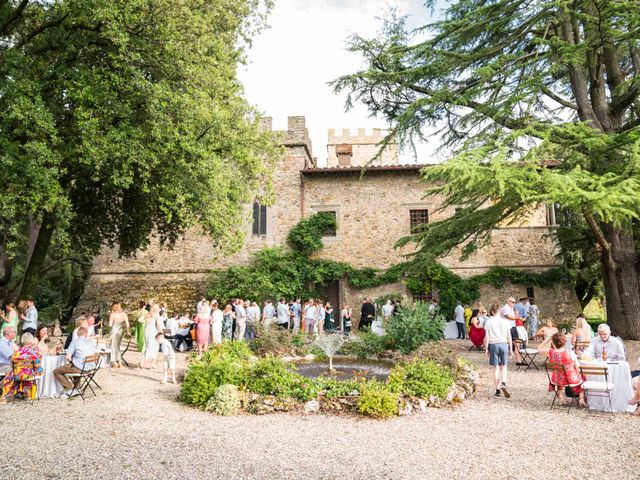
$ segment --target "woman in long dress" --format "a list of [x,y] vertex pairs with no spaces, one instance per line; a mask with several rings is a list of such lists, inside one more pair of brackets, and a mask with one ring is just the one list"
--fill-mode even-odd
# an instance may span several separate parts
[[152,368],[155,360],[158,356],[159,352],[159,344],[155,338],[158,332],[158,308],[155,304],[150,312],[145,315],[146,320],[144,337],[145,345],[143,360],[141,366],[143,368],[147,367]]
[[0,318],[2,326],[0,329],[0,336],[2,336],[5,328],[10,326],[14,328],[17,333],[18,329],[17,327],[18,319],[18,315],[16,309],[12,303],[8,303],[6,306],[6,315],[0,309]]
[[230,341],[232,339],[233,321],[233,316],[234,314],[232,310],[232,306],[229,304],[227,304],[223,312],[222,331],[222,339]]
[[212,311],[211,334],[212,344],[218,344],[222,343],[222,335],[223,313],[219,308],[219,306],[216,300],[212,300],[212,305],[213,311]]
[[335,323],[333,317],[333,309],[330,303],[331,302],[327,302],[324,309],[325,310],[324,323],[324,331],[331,333],[335,331]]
[[34,336],[29,333],[24,333],[21,338],[21,346],[17,352],[12,356],[12,360],[17,362],[22,361],[33,361],[32,368],[17,365],[8,372],[4,379],[2,386],[2,397],[21,395],[33,400],[36,394],[36,387],[34,377],[42,375],[43,369],[41,364],[42,354],[37,345],[37,341]]
[[121,344],[124,334],[129,335],[129,323],[127,314],[123,312],[120,304],[116,302],[112,306],[109,318],[109,325],[111,329],[111,334],[110,334],[112,341],[111,346],[111,350],[113,365],[114,368],[121,368]]
[[199,309],[195,320],[196,326],[196,338],[198,349],[198,355],[202,355],[203,351],[208,347],[211,327],[211,308],[208,301],[205,301]]
[[147,311],[145,310],[143,305],[139,312],[135,326],[135,336],[137,348],[140,353],[144,352],[145,343],[144,338],[145,338],[146,318]]

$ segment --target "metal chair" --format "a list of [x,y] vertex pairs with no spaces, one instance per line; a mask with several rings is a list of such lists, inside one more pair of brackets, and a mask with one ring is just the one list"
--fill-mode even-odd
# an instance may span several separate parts
[[73,373],[65,374],[65,376],[75,379],[75,386],[84,402],[85,398],[85,393],[87,389],[90,389],[94,396],[97,396],[91,384],[93,383],[98,389],[102,390],[101,388],[94,379],[95,375],[99,370],[102,359],[102,356],[99,352],[85,357],[81,371],[78,373]]
[[528,348],[525,341],[521,339],[514,339],[513,341],[515,346],[520,354],[522,358],[522,362],[524,365],[518,365],[517,370],[518,370],[523,366],[525,366],[528,371],[532,366],[537,370],[539,370],[538,366],[536,365],[534,361],[539,352],[538,349]]
[[608,375],[608,367],[604,366],[581,366],[580,370],[585,379],[587,376],[596,377],[602,377],[605,381],[588,379],[582,384],[585,392],[585,399],[587,403],[588,409],[591,412],[588,400],[590,396],[608,398],[609,408],[608,412],[613,413],[611,394],[614,386],[609,380]]
[[[559,391],[564,388],[568,385],[562,385],[553,381],[554,373],[557,379],[559,377],[566,379],[568,378],[566,367],[566,365],[559,363],[553,363],[549,362],[544,364],[549,383],[549,384],[553,386],[554,397],[552,401],[550,409],[554,408],[556,400],[560,399]],[[573,400],[569,403],[567,413],[569,413],[573,404],[578,405],[578,397],[569,397]]]

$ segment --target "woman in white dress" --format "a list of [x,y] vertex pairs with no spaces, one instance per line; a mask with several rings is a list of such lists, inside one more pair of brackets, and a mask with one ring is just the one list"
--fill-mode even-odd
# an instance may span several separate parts
[[211,334],[212,342],[214,344],[222,344],[222,332],[223,312],[219,308],[218,302],[214,299],[211,304],[213,310],[212,313]]

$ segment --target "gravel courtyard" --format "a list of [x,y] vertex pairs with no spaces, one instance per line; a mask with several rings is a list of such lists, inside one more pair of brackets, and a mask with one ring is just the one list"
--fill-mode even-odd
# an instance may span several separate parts
[[[550,396],[546,392],[545,371],[511,372],[510,381],[512,399],[493,398],[483,353],[466,351],[468,342],[449,342],[481,367],[483,382],[476,396],[459,408],[431,410],[427,413],[385,421],[324,415],[281,414],[261,416],[218,417],[177,403],[178,385],[160,385],[158,371],[134,369],[102,370],[99,380],[105,390],[84,402],[78,397],[71,400],[42,400],[32,405],[24,403],[1,405],[0,479],[70,479],[75,478],[142,479],[383,479],[617,479],[640,479],[640,418],[629,415],[595,416],[582,411],[549,410]],[[638,342],[628,344],[633,368],[638,354]],[[184,369],[185,355],[179,355],[180,374]],[[138,354],[132,352],[126,359],[136,362]]]

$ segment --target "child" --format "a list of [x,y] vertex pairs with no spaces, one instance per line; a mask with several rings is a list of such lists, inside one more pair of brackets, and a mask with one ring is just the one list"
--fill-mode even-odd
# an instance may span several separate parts
[[163,333],[158,333],[155,337],[160,346],[160,350],[165,357],[164,368],[164,375],[161,383],[164,384],[167,382],[168,373],[171,373],[172,383],[176,384],[175,371],[175,354],[174,350],[169,341],[165,339]]

